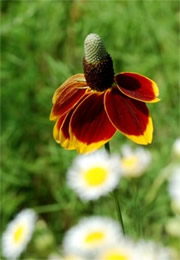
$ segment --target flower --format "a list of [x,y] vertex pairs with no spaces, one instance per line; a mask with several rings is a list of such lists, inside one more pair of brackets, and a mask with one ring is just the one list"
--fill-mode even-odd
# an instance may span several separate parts
[[172,199],[172,204],[173,208],[179,212],[180,212],[180,164],[175,166],[169,180],[169,184],[168,187],[169,193]]
[[85,259],[80,257],[80,256],[72,254],[67,254],[69,255],[66,255],[59,260],[87,260]]
[[72,254],[64,255],[66,256],[60,256],[59,254],[53,253],[55,254],[51,254],[48,258],[48,260],[87,260],[85,259],[80,257],[80,256]]
[[177,215],[177,216],[169,218],[167,224],[166,222],[166,227],[165,227],[168,234],[172,236],[179,237],[180,239],[180,215]]
[[4,256],[8,259],[15,259],[19,257],[20,255],[25,249],[32,236],[33,231],[35,226],[36,216],[35,212],[31,209],[25,209],[20,212],[15,218],[15,219],[11,221],[8,225],[6,230],[3,234],[2,239],[2,248],[3,256]]
[[99,260],[173,260],[173,253],[170,248],[167,248],[159,244],[152,241],[141,240],[136,242],[132,241],[128,238],[126,237],[121,237],[121,238],[117,244],[111,247],[107,247],[104,251],[102,251],[96,259]]
[[175,156],[180,157],[180,137],[176,139],[173,145],[173,151],[174,155],[177,155]]
[[63,245],[65,252],[71,252],[75,254],[80,254],[84,256],[91,256],[93,260],[95,255],[95,254],[108,246],[110,246],[118,242],[121,236],[121,230],[119,226],[115,221],[105,217],[94,216],[94,217],[85,218],[80,221],[77,225],[73,227],[66,233],[64,238]]
[[76,74],[65,81],[55,92],[52,100],[53,104],[50,116],[50,120],[56,120],[53,131],[53,135],[56,142],[66,149],[70,150],[74,149],[81,153],[88,153],[96,150],[110,140],[117,130],[136,143],[146,145],[152,142],[153,126],[152,120],[145,102],[158,102],[159,91],[155,82],[145,76],[132,72],[123,72],[114,76],[113,64],[110,56],[107,52],[101,39],[97,34],[89,34],[85,40],[85,56],[83,62],[84,74]]
[[55,253],[52,253],[48,256],[48,260],[62,260],[62,258],[59,254]]
[[163,245],[153,242],[155,241],[149,241],[141,240],[137,243],[136,248],[137,260],[172,260],[174,259],[171,251],[169,248],[163,246]]
[[121,167],[122,173],[124,176],[131,177],[137,177],[143,174],[149,165],[151,161],[151,156],[150,152],[142,148],[137,148],[133,150],[132,150],[130,146],[126,145],[124,145],[121,150],[122,154],[121,161]]
[[111,191],[115,188],[119,181],[120,174],[119,159],[118,157],[114,155],[110,156],[107,152],[101,150],[94,153],[86,155],[79,155],[74,161],[71,167],[67,173],[67,180],[68,184],[78,195],[81,199],[86,200],[93,200],[97,199],[101,196],[106,194]]
[[135,243],[126,238],[122,238],[118,244],[111,247],[107,248],[98,255],[97,260],[139,260],[141,259],[136,259],[136,254]]

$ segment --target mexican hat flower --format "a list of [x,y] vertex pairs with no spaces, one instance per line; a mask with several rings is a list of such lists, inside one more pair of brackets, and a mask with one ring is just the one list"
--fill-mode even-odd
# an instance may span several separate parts
[[146,145],[152,142],[153,126],[152,120],[145,102],[151,103],[159,101],[158,95],[159,91],[155,82],[145,76],[131,72],[124,72],[114,75],[113,63],[111,58],[106,50],[102,40],[97,34],[89,34],[86,38],[84,44],[85,53],[83,63],[84,74],[76,74],[65,81],[55,92],[52,100],[53,104],[50,116],[50,120],[56,121],[53,131],[53,135],[57,143],[66,149],[71,150],[75,149],[80,153],[85,153],[93,151],[99,148],[111,139],[117,130],[134,142],[139,144]]

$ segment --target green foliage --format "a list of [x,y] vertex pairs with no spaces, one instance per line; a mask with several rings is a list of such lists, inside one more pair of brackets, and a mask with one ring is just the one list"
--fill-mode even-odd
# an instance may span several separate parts
[[[165,183],[160,187],[155,198],[150,203],[146,198],[160,172],[170,161],[171,148],[174,141],[178,136],[179,108],[178,76],[179,70],[178,56],[179,10],[179,1],[90,1],[21,1],[2,1],[1,6],[1,63],[2,111],[2,143],[1,206],[2,232],[15,214],[25,207],[35,208],[41,217],[47,224],[52,236],[51,241],[54,248],[61,243],[65,231],[85,215],[96,214],[109,215],[117,219],[114,204],[110,195],[93,203],[82,203],[67,186],[65,177],[67,169],[77,153],[73,151],[65,151],[53,140],[52,133],[53,124],[48,119],[52,104],[51,100],[55,89],[71,75],[82,72],[83,42],[86,35],[92,32],[99,34],[103,38],[106,47],[113,60],[116,73],[122,71],[134,71],[145,75],[156,81],[159,85],[161,102],[149,106],[154,122],[155,127],[153,144],[148,147],[153,156],[153,164],[144,176],[135,181],[123,180],[119,187],[119,194],[127,235],[137,238],[143,237],[161,241],[165,244],[178,247],[176,239],[167,236],[165,226],[169,218],[173,214],[170,208],[170,201]],[[121,134],[116,134],[111,143],[112,152],[119,152],[121,145],[128,141]],[[38,248],[31,246],[25,259],[31,255],[33,260],[41,256]]]

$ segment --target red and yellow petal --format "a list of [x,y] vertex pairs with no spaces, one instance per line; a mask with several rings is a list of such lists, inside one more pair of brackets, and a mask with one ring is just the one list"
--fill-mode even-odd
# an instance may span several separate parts
[[77,148],[75,146],[70,135],[70,120],[72,116],[74,110],[71,110],[66,116],[62,126],[60,129],[59,134],[59,140],[62,147],[68,150],[72,150]]
[[152,142],[153,127],[152,120],[149,114],[148,108],[146,107],[145,103],[135,100],[131,99],[120,92],[116,86],[114,88],[107,90],[105,94],[104,99],[105,109],[109,119],[116,128],[127,137],[136,143],[145,145]]
[[61,116],[63,117],[59,117],[54,126],[53,131],[53,136],[56,142],[59,143],[60,143],[59,136],[59,132],[64,120],[66,115]]
[[89,88],[88,87],[84,77],[83,74],[78,74],[70,78],[57,89],[53,97],[53,106],[50,115],[50,120],[55,120],[60,116],[61,116],[71,110],[83,96]]
[[85,79],[84,74],[80,73],[82,74],[77,74],[72,76],[69,78],[61,85],[59,86],[61,87],[57,88],[54,94],[52,99],[52,103],[55,104],[56,101],[63,89],[75,84],[81,82],[79,83],[85,84],[82,86],[87,86],[86,80]]
[[130,72],[122,72],[124,73],[117,74],[115,77],[119,90],[124,94],[134,99],[144,102],[148,102],[152,103],[157,102],[161,99],[158,98],[159,92],[159,90],[157,84],[149,78],[139,74]]
[[53,131],[53,136],[56,142],[58,143],[64,148],[68,150],[76,149],[75,148],[75,147],[71,141],[70,135],[69,132],[69,124],[71,116],[72,116],[73,110],[70,111],[70,112],[66,114],[61,117],[59,117],[54,126]]
[[87,98],[82,101],[77,107],[74,112],[71,118],[70,125],[71,139],[76,149],[80,153],[87,153],[96,150],[112,138],[116,131],[115,127],[111,123],[108,118],[104,109],[103,99],[105,94],[96,92],[87,96]]

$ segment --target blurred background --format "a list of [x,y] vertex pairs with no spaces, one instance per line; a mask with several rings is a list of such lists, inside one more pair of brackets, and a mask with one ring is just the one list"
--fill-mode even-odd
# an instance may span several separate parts
[[[179,24],[179,1],[87,1],[48,1],[44,0],[32,1],[5,1],[1,2],[1,87],[2,102],[1,119],[1,144],[2,148],[1,163],[1,232],[4,231],[9,221],[23,208],[35,208],[41,219],[35,242],[30,244],[21,259],[36,259],[46,257],[49,252],[61,244],[64,233],[83,216],[98,214],[110,216],[117,220],[115,208],[110,195],[93,203],[86,203],[79,200],[66,184],[66,172],[77,152],[64,150],[53,140],[52,131],[54,123],[49,121],[49,115],[52,105],[51,101],[55,89],[69,77],[78,73],[82,73],[83,45],[84,39],[89,33],[98,33],[104,41],[105,45],[113,60],[115,72],[128,71],[137,72],[151,78],[159,84],[161,101],[156,104],[148,105],[154,121],[154,142],[146,148],[151,152],[153,160],[151,165],[143,176],[134,180],[123,180],[120,184],[120,200],[127,234],[133,238],[145,238],[160,241],[171,247],[178,248],[179,244],[178,239],[168,234],[165,227],[168,221],[173,215],[167,190],[167,182],[163,181],[156,191],[152,190],[152,184],[158,177],[163,168],[173,162],[172,146],[179,133],[179,120],[180,102],[178,81],[180,68],[178,58],[179,50],[178,46]],[[111,150],[120,154],[121,146],[125,143],[132,144],[125,137],[117,133],[111,142]],[[39,237],[39,232],[44,238],[44,244]]]

